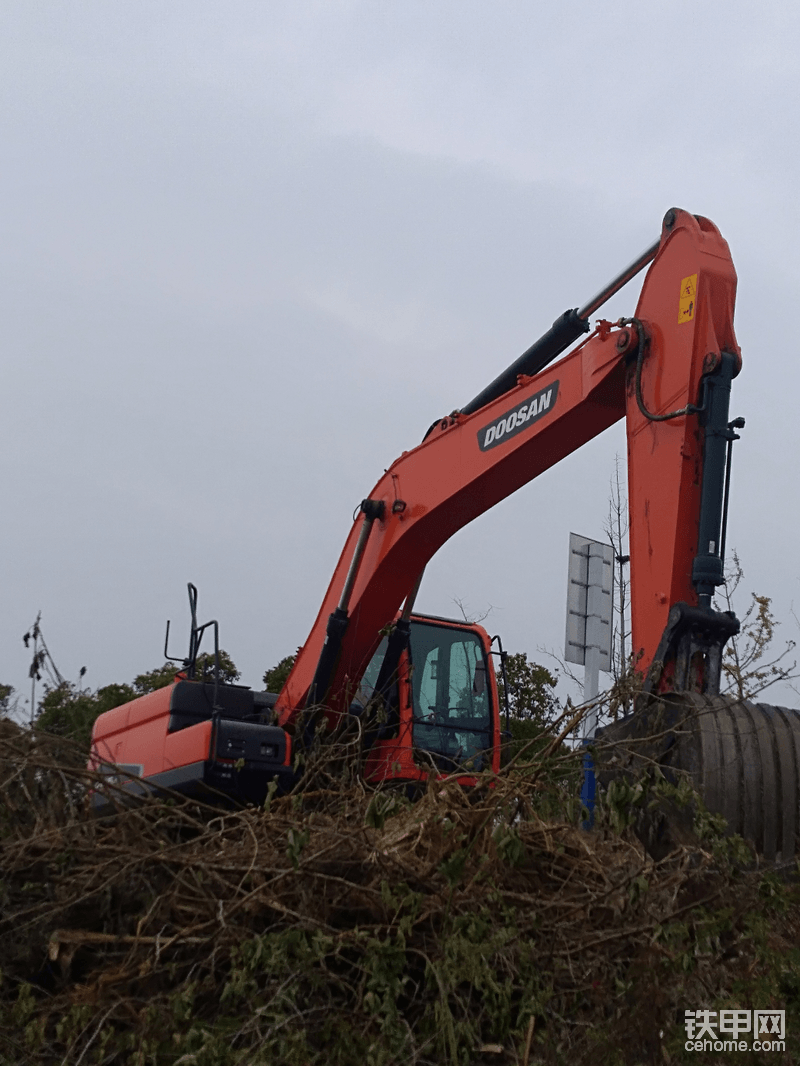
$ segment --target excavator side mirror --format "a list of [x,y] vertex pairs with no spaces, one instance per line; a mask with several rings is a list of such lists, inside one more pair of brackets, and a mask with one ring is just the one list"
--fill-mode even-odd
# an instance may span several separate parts
[[483,661],[476,664],[473,685],[473,691],[475,695],[481,696],[485,694],[486,690],[486,665]]

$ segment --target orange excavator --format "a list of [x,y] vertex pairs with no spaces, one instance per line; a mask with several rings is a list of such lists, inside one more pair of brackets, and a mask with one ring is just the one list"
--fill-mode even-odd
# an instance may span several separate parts
[[[742,365],[733,325],[736,275],[726,242],[711,221],[674,208],[664,217],[660,239],[583,307],[566,311],[546,333],[468,404],[433,423],[420,445],[398,457],[362,502],[311,631],[279,694],[192,680],[200,638],[209,625],[197,626],[194,597],[189,656],[173,684],[99,716],[93,732],[92,765],[136,774],[148,783],[191,791],[210,787],[232,797],[259,800],[272,780],[285,789],[296,779],[297,756],[323,721],[333,735],[349,715],[363,716],[367,777],[373,781],[420,782],[435,771],[468,777],[483,767],[498,769],[501,734],[496,678],[488,636],[482,627],[413,614],[413,605],[425,566],[440,546],[462,527],[622,418],[627,423],[633,656],[648,693],[686,692],[705,706],[719,695],[722,648],[739,627],[734,616],[712,609],[713,591],[723,582],[723,550],[731,446],[743,421],[729,419],[730,384]],[[634,315],[615,323],[590,320],[606,300],[649,264]]]

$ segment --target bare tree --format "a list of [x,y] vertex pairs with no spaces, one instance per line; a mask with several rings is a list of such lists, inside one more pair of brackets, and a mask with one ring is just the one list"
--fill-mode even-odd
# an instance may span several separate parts
[[609,511],[604,530],[614,551],[613,585],[615,616],[612,633],[612,676],[617,683],[630,671],[630,585],[627,568],[630,559],[628,546],[629,516],[626,489],[620,470],[622,459],[618,454],[615,458],[615,469],[610,481]]
[[485,610],[481,613],[475,613],[470,610],[468,605],[460,597],[453,597],[453,601],[457,606],[464,621],[469,624],[480,624],[486,620],[495,608],[493,605],[489,604]]
[[46,672],[52,685],[56,687],[65,683],[64,679],[53,660],[45,641],[41,629],[41,611],[39,611],[36,620],[22,638],[26,648],[30,648],[32,641],[33,647],[33,656],[29,672],[31,683],[30,724],[33,725],[36,713],[36,682],[42,680],[43,672]]
[[[772,614],[771,598],[752,592],[748,606],[741,619],[741,628],[738,635],[730,639],[725,649],[722,665],[724,691],[741,699],[751,699],[776,683],[792,681],[798,677],[797,661],[793,656],[796,645],[795,640],[787,640],[779,652],[773,647],[778,623]],[[737,553],[733,550],[731,561],[726,567],[725,582],[718,594],[723,609],[733,611],[734,599],[744,577],[744,572]]]

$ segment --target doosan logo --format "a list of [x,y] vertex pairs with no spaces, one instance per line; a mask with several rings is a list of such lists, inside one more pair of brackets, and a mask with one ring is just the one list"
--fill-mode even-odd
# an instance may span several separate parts
[[541,417],[555,406],[560,381],[556,380],[510,411],[478,431],[478,441],[481,452],[496,446],[505,440],[519,433]]

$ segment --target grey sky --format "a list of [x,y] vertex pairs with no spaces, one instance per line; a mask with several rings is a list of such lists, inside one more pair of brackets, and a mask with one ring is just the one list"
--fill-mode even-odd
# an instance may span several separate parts
[[[800,595],[795,549],[798,361],[793,336],[798,285],[798,8],[784,3],[401,3],[7,2],[0,9],[2,287],[4,547],[1,575],[0,678],[24,690],[28,658],[19,638],[40,609],[51,652],[67,677],[86,664],[92,686],[125,679],[160,662],[164,619],[171,617],[182,649],[187,622],[185,581],[199,584],[201,615],[221,619],[223,641],[250,683],[307,636],[358,502],[399,452],[416,444],[433,418],[469,400],[566,308],[579,304],[657,237],[665,208],[675,205],[712,217],[730,243],[740,280],[736,325],[746,367],[734,386],[733,411],[749,420],[736,456],[730,534],[747,572],[746,586],[773,597],[787,637],[798,633],[789,608]],[[419,607],[452,615],[457,597],[478,612],[495,605],[487,624],[515,651],[562,644],[568,532],[601,537],[615,455],[626,447],[619,426],[453,538],[428,569]],[[632,311],[637,290],[617,298],[608,315]]]

